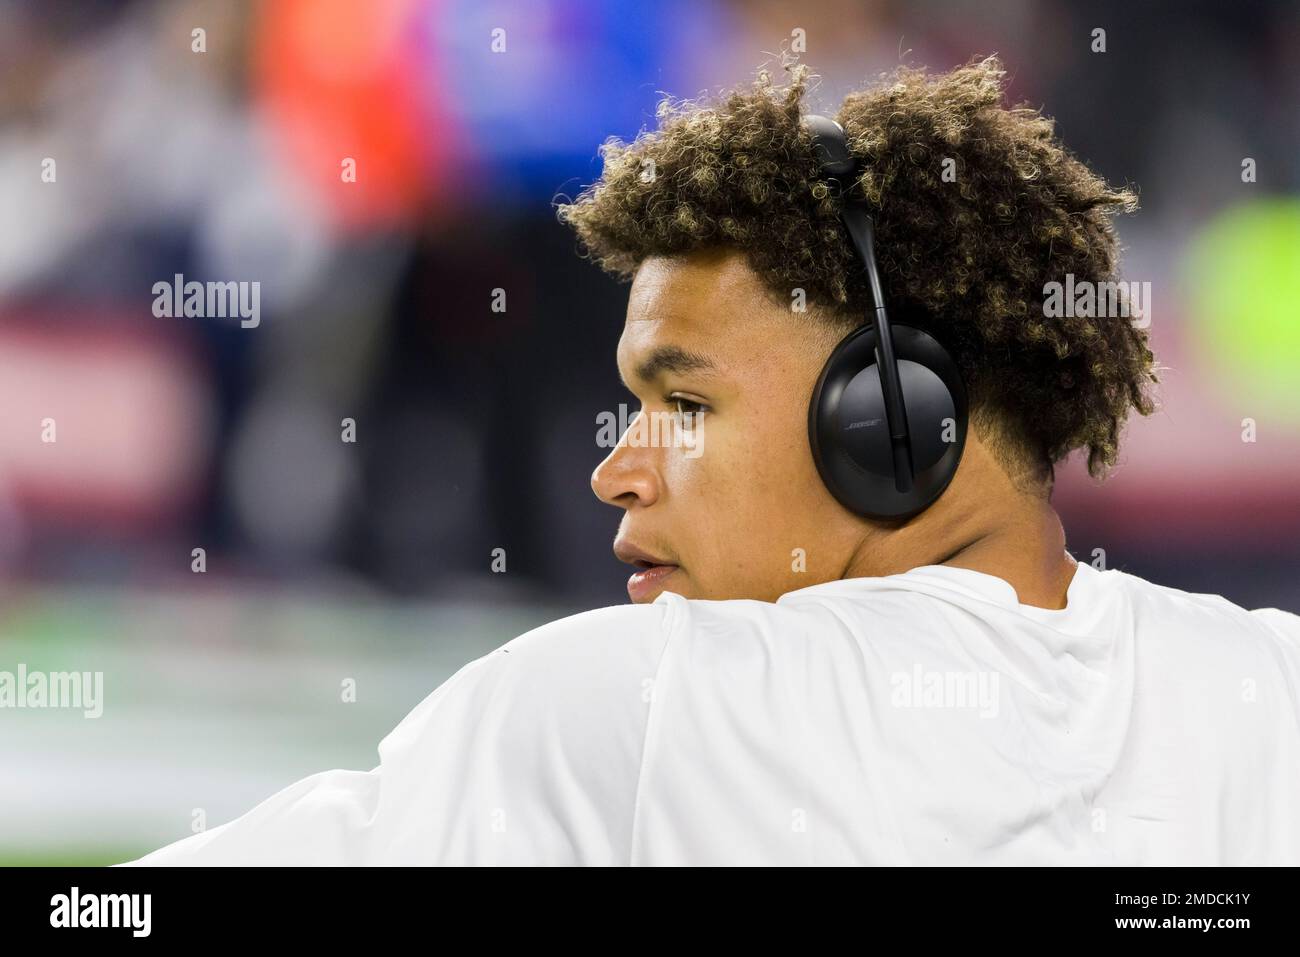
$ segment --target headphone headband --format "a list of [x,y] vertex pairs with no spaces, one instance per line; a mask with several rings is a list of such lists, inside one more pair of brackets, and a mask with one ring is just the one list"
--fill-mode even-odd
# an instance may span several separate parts
[[844,129],[837,121],[821,115],[812,114],[804,117],[804,124],[813,137],[813,149],[823,176],[842,200],[840,215],[865,270],[874,305],[874,323],[878,333],[876,340],[876,358],[879,369],[897,490],[903,493],[911,491],[915,475],[905,404],[894,347],[894,339],[885,304],[882,284],[875,256],[874,223],[864,204],[849,201],[848,193],[860,165],[849,149]]
[[803,122],[811,138],[820,173],[840,203],[839,215],[866,275],[873,303],[863,325],[847,336],[830,355],[813,391],[809,407],[809,442],[818,471],[827,488],[843,506],[863,516],[879,519],[907,519],[929,507],[944,491],[958,468],[968,427],[966,397],[960,371],[946,350],[932,337],[918,328],[890,323],[875,251],[874,223],[867,204],[849,199],[859,167],[840,124],[825,116],[808,115]]

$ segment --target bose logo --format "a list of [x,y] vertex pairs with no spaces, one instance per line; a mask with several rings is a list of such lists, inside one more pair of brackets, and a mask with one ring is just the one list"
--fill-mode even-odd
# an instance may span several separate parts
[[882,418],[873,418],[875,419],[862,420],[857,422],[851,423],[845,427],[845,430],[855,429],[865,427],[873,427],[880,424],[883,420]]

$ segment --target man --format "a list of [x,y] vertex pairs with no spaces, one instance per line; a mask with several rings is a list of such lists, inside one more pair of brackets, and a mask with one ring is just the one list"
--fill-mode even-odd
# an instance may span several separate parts
[[[632,604],[588,612],[535,629],[460,670],[385,737],[372,772],[326,771],[287,788],[235,821],[148,855],[139,863],[736,864],[1300,864],[1300,617],[1274,609],[1246,611],[1217,596],[1192,595],[1073,560],[1050,500],[1055,466],[1077,449],[1097,476],[1115,461],[1126,414],[1152,411],[1153,358],[1143,330],[1123,316],[1046,318],[1045,287],[1072,274],[1075,285],[1114,281],[1118,251],[1109,215],[1134,203],[1065,152],[1037,112],[1003,108],[1001,67],[990,59],[937,77],[903,69],[890,85],[849,96],[831,125],[809,126],[804,68],[781,90],[768,77],[715,105],[664,105],[659,130],[605,146],[602,180],[558,211],[601,266],[633,282],[617,368],[643,407],[634,429],[661,415],[675,423],[668,441],[623,441],[592,475],[595,494],[623,511],[614,551],[637,568],[627,584]],[[858,331],[879,336],[864,380],[886,409],[817,438],[827,371]],[[945,447],[929,431],[914,362],[869,285],[876,271],[892,321],[918,328],[954,365],[962,382],[943,386]],[[895,481],[865,507],[830,473],[826,443],[881,440]],[[836,179],[818,128],[852,154]],[[848,225],[855,207],[870,221],[874,253]],[[953,465],[936,479],[926,468],[926,442]],[[901,356],[891,364],[881,350],[896,336]]]

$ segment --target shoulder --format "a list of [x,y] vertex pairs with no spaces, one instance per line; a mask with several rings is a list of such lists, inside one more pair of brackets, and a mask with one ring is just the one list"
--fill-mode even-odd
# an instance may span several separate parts
[[573,741],[588,742],[597,734],[626,735],[629,747],[644,722],[642,688],[651,682],[673,626],[672,608],[666,604],[611,606],[567,616],[525,632],[486,655],[466,664],[418,704],[380,744],[381,756],[419,749],[431,729],[458,728],[466,741],[472,738],[484,747],[529,747],[543,735],[563,742],[566,731],[579,731]]
[[649,708],[649,692],[669,631],[670,610],[662,606],[613,606],[564,617],[528,631],[462,668],[427,696],[379,745],[385,793],[375,840],[384,860],[450,863],[617,863],[626,860]]
[[1165,630],[1182,645],[1197,642],[1226,648],[1238,653],[1253,645],[1259,652],[1270,655],[1277,649],[1293,659],[1293,664],[1300,664],[1300,616],[1275,608],[1247,609],[1218,594],[1192,592],[1154,583],[1125,572],[1110,571],[1102,574],[1111,578],[1129,594],[1138,623],[1159,621],[1166,626]]
[[677,622],[678,605],[665,599],[650,605],[617,605],[591,610],[561,618],[533,629],[508,642],[490,654],[489,658],[505,659],[523,668],[547,670],[557,662],[566,666],[599,667],[609,663],[655,656]]
[[666,601],[648,605],[624,605],[604,607],[557,619],[520,635],[473,664],[483,681],[491,683],[496,693],[513,696],[518,709],[566,710],[590,718],[599,707],[618,709],[627,696],[639,701],[639,687],[653,676],[668,640],[679,623],[676,606]]
[[[1234,620],[1252,628],[1259,627],[1261,622],[1258,613],[1247,609],[1219,594],[1208,592],[1194,592],[1156,583],[1127,572],[1113,569],[1098,574],[1098,578],[1124,590],[1131,597],[1136,607],[1152,607],[1167,611],[1179,611],[1195,615]],[[1284,615],[1289,613],[1277,612]]]
[[1250,615],[1279,637],[1293,650],[1300,653],[1300,615],[1273,607],[1252,609]]
[[652,604],[611,606],[564,617],[528,631],[460,669],[420,703],[381,743],[381,756],[422,750],[431,729],[461,728],[466,742],[476,743],[482,753],[501,752],[503,759],[530,751],[568,754],[580,762],[613,748],[622,752],[625,759],[639,753],[655,688],[667,682],[683,693],[696,693],[728,675],[738,676],[786,657],[808,629],[794,623],[800,612],[770,603],[743,600],[703,601],[666,593]]

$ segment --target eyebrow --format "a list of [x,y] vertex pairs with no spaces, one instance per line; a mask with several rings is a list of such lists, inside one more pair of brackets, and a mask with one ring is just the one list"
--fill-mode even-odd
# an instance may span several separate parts
[[674,346],[658,346],[636,367],[634,375],[643,382],[653,381],[665,372],[683,374],[691,372],[709,374],[717,372],[717,367],[713,360],[705,355]]

